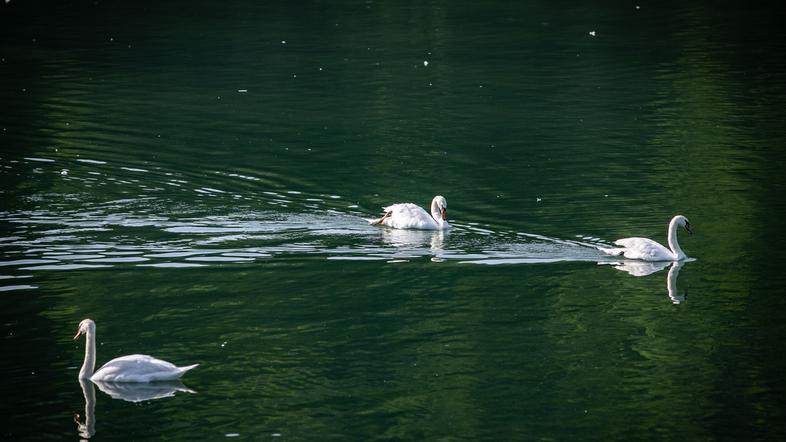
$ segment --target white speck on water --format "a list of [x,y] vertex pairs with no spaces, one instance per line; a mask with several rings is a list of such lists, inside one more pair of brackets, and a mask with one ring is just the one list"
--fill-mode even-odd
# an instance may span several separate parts
[[281,437],[281,433],[272,433],[271,436],[274,437]]
[[596,31],[592,30],[594,31],[590,31],[589,34],[590,36],[595,37],[596,35]]
[[423,65],[426,67],[428,66],[429,62],[427,61],[423,61]]
[[114,40],[113,36],[112,38],[111,36],[109,39],[110,42],[113,42]]
[[220,343],[220,347],[224,348],[226,346],[227,342],[228,341],[224,341],[221,345]]
[[285,45],[287,42],[284,40],[282,40],[281,43],[283,45]]
[[321,71],[324,69],[321,67],[319,67],[318,70]]
[[604,194],[604,197],[608,197],[608,194]]
[[246,93],[249,91],[246,89],[238,89],[238,92],[241,93]]
[[538,197],[536,198],[536,202],[541,202],[542,200],[542,198]]
[[238,433],[227,433],[226,432],[225,437],[237,437],[241,435]]
[[640,10],[640,6],[638,5],[636,5],[635,8],[636,10]]
[[60,174],[64,176],[68,175],[68,169],[65,169],[61,170]]

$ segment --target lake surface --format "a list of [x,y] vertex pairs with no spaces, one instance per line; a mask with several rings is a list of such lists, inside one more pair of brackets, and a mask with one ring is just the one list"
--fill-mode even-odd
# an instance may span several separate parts
[[[786,438],[786,340],[783,231],[786,145],[786,69],[782,11],[760,5],[604,2],[588,7],[559,2],[142,2],[12,2],[0,5],[0,338],[0,438],[12,440],[412,440],[773,440]],[[72,341],[79,320],[89,317],[97,322],[98,365],[116,356],[143,352],[183,365],[199,363],[179,384],[132,388],[78,382],[85,341]],[[695,233],[679,232],[680,243],[692,260],[679,264],[645,265],[606,258],[595,248],[631,235],[665,242],[667,222],[675,213],[688,216]],[[397,231],[366,224],[386,204],[409,201],[426,207],[436,193],[447,197],[451,231]]]

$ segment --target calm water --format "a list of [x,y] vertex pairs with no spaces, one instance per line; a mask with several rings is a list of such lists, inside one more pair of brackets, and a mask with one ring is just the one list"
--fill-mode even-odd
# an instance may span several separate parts
[[[65,440],[91,436],[98,440],[636,440],[771,440],[786,438],[783,241],[786,80],[784,13],[765,7],[609,2],[587,8],[559,2],[150,2],[12,2],[0,4],[0,343],[0,439]],[[127,353],[149,353],[181,365],[200,363],[179,385],[117,388],[77,382],[85,341],[72,341],[78,322],[88,316],[98,323],[98,364]],[[678,265],[638,266],[605,258],[594,248],[625,236],[646,236],[664,242],[668,219],[679,212],[689,217],[696,234],[679,233],[682,246],[694,260]],[[426,206],[436,193],[447,196],[453,230],[446,233],[393,231],[366,225],[385,203],[409,201]]]

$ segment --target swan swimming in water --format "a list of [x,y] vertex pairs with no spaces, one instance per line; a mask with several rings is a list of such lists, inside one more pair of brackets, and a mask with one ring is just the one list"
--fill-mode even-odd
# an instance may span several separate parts
[[680,247],[677,238],[677,227],[684,227],[692,235],[689,221],[685,216],[677,215],[672,218],[669,224],[668,231],[668,248],[648,238],[633,237],[620,239],[614,242],[614,244],[623,247],[615,248],[606,248],[598,247],[598,249],[609,255],[617,256],[621,255],[629,259],[652,261],[679,261],[684,260],[687,256]]
[[168,362],[146,355],[137,354],[124,356],[113,359],[102,366],[99,370],[94,372],[96,358],[95,335],[95,322],[90,319],[84,319],[79,325],[74,340],[78,339],[82,334],[86,334],[85,358],[79,373],[79,379],[89,379],[93,381],[118,382],[147,382],[179,379],[183,374],[199,365],[197,364],[182,367],[178,367]]
[[383,225],[394,228],[401,229],[442,230],[451,228],[447,220],[446,213],[447,203],[445,197],[438,195],[433,198],[431,205],[431,214],[427,213],[423,208],[411,203],[400,203],[391,205],[383,208],[384,215],[381,218],[369,220],[369,223],[373,225]]

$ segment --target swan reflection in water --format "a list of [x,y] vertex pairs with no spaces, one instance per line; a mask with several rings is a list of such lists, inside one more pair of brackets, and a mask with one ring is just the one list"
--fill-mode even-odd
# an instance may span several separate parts
[[671,265],[667,275],[667,284],[668,296],[673,304],[679,304],[685,301],[687,294],[678,294],[677,287],[677,281],[679,273],[684,264],[689,261],[685,260],[683,261],[666,261],[658,262],[636,261],[613,262],[609,263],[614,266],[615,269],[627,272],[629,274],[637,277],[646,276],[659,271]]
[[404,229],[395,229],[387,228],[382,230],[382,238],[384,242],[396,248],[395,256],[405,255],[405,257],[414,256],[432,256],[432,261],[441,261],[440,255],[442,255],[445,238],[449,233],[444,230],[426,230]]
[[180,381],[170,381],[143,383],[122,383],[98,381],[91,381],[87,379],[78,379],[85,399],[84,422],[80,421],[81,416],[77,413],[74,418],[79,436],[84,440],[91,438],[95,433],[96,418],[95,413],[95,405],[96,401],[95,386],[113,398],[135,403],[160,399],[173,396],[178,392],[197,393],[187,387]]
[[172,397],[178,392],[196,393],[195,391],[188,388],[180,381],[164,381],[145,383],[124,383],[100,381],[93,381],[96,386],[103,392],[107,394],[114,399],[118,399],[134,403]]
[[75,413],[74,420],[77,425],[78,435],[84,440],[91,438],[95,433],[95,389],[93,383],[87,379],[78,379],[85,399],[84,423],[80,422],[80,417],[78,413]]

